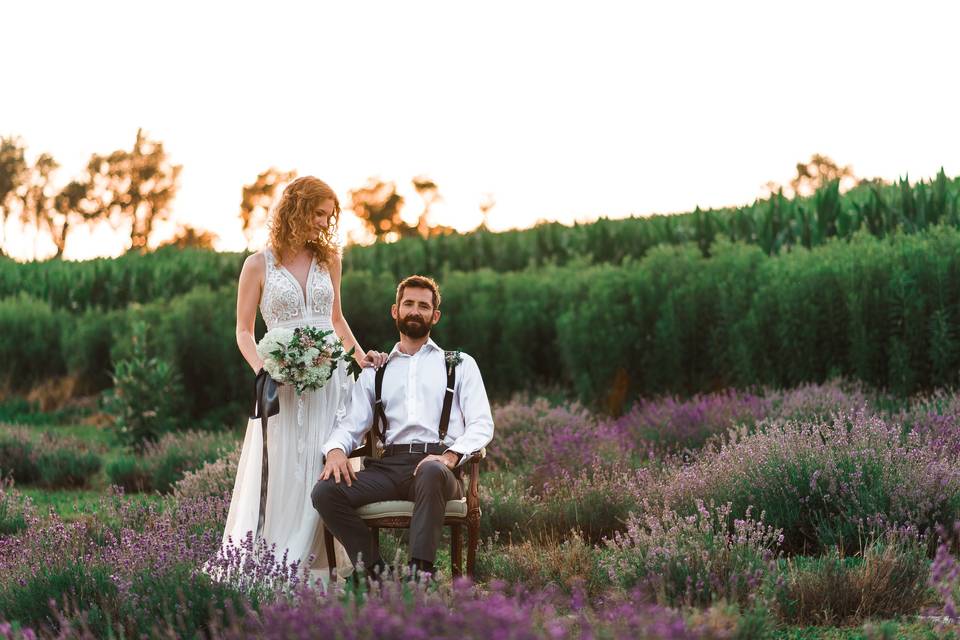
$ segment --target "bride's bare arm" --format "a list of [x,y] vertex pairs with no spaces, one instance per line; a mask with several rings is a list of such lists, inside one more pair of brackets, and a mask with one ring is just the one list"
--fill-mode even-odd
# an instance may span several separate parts
[[342,258],[338,252],[334,252],[331,258],[329,269],[334,291],[334,296],[332,314],[332,321],[335,332],[344,344],[345,350],[349,351],[353,347],[357,348],[354,354],[355,359],[359,362],[363,361],[366,355],[354,336],[342,312],[340,289],[342,270]]
[[261,295],[265,271],[265,260],[261,251],[247,257],[242,268],[238,285],[237,308],[236,340],[241,353],[256,374],[264,363],[256,352],[255,326],[257,308]]

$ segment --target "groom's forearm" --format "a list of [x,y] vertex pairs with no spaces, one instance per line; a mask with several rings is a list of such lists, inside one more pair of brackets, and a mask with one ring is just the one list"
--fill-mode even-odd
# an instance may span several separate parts
[[345,414],[336,420],[333,432],[321,448],[321,452],[326,456],[328,452],[336,448],[341,448],[348,455],[357,448],[362,441],[365,433],[373,417],[373,373],[371,369],[365,369],[353,386]]

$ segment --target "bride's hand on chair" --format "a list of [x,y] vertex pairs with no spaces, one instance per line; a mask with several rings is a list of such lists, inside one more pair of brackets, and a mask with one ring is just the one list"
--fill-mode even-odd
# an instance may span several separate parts
[[352,480],[356,480],[356,473],[350,464],[349,460],[343,450],[339,449],[333,449],[327,454],[326,459],[320,480],[325,481],[333,476],[336,483],[340,483],[342,478],[346,483],[348,487],[352,485]]

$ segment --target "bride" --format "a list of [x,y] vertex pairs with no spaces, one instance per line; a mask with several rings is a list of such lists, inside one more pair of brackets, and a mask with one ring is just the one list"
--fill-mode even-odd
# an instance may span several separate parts
[[[236,337],[240,352],[255,373],[264,365],[256,350],[254,326],[258,306],[268,328],[311,326],[333,330],[348,350],[356,346],[355,357],[361,366],[381,366],[387,354],[362,351],[343,315],[340,298],[341,264],[335,233],[340,207],[336,195],[324,181],[306,175],[287,185],[269,223],[269,247],[248,257],[242,267],[238,288]],[[298,560],[300,569],[309,568],[311,580],[328,577],[330,563],[326,556],[322,524],[311,502],[311,491],[323,469],[322,444],[329,438],[338,411],[344,411],[351,381],[342,362],[324,388],[303,394],[298,421],[298,401],[292,386],[279,386],[280,413],[269,418],[267,429],[268,477],[261,540],[274,546],[278,560],[286,553],[289,564]],[[252,418],[248,423],[223,538],[223,547],[240,545],[251,531],[257,534],[261,500],[262,445],[261,420]],[[344,550],[338,543],[336,548],[339,566],[350,566]]]

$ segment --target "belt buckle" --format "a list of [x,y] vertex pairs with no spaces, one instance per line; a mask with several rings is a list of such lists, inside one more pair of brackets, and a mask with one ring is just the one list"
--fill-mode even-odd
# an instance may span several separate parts
[[[421,453],[426,454],[426,443],[411,443],[409,446],[409,453]],[[416,447],[422,447],[422,452],[415,449]]]

